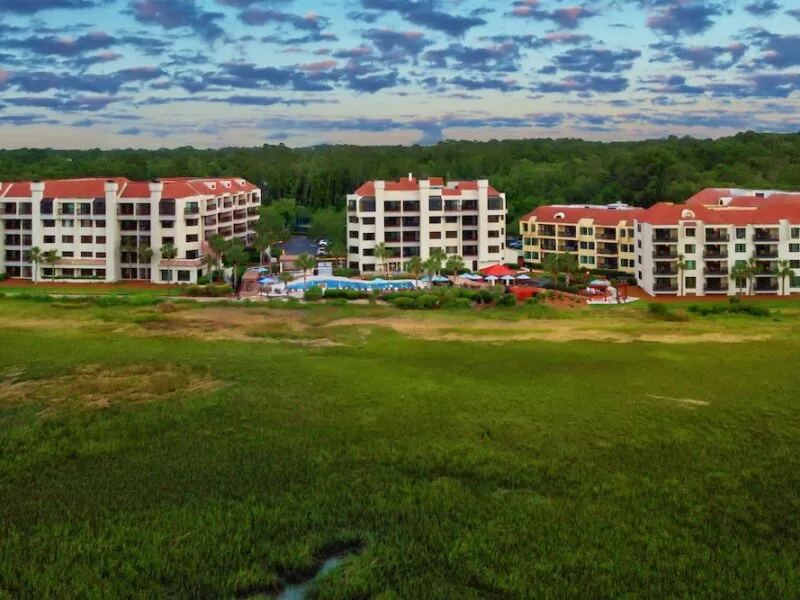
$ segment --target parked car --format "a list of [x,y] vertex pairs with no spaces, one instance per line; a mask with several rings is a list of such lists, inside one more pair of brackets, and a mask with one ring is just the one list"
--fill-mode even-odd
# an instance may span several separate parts
[[508,247],[512,249],[520,250],[523,246],[522,241],[516,240],[518,241],[513,241],[508,243]]

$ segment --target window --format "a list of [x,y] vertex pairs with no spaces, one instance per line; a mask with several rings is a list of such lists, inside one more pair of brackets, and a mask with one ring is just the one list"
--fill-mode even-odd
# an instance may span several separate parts
[[359,247],[357,246],[349,246],[348,249],[348,253],[351,254],[358,254],[359,252]]
[[790,231],[790,237],[794,239],[800,238],[800,227],[792,227]]
[[500,216],[498,215],[489,215],[488,218],[488,222],[491,223],[499,223],[500,221]]
[[[642,229],[641,223],[637,223],[637,232],[640,233],[641,233]],[[639,274],[639,278],[641,278],[641,274]]]
[[642,280],[642,272],[640,271],[638,271],[637,274],[638,279]]
[[528,232],[529,230],[529,224],[527,223],[523,223],[522,226],[522,231],[524,232]]
[[737,267],[741,267],[745,265],[747,261],[743,260],[737,260],[736,259],[735,264]]
[[70,244],[74,243],[74,236],[68,235],[63,235],[61,239],[62,243],[66,244]]
[[101,278],[105,278],[106,276],[106,270],[104,269],[97,269],[95,272],[96,276]]
[[641,256],[637,256],[637,260],[638,264],[642,265],[642,258]]
[[789,263],[790,268],[795,269],[800,269],[800,260],[790,260]]
[[439,224],[442,222],[440,216],[436,216],[434,217],[429,217],[429,223],[432,224]]
[[167,282],[171,281],[171,270],[161,270],[160,273],[160,280],[163,282]]
[[[363,256],[367,256],[370,257],[374,256],[374,248],[367,248],[363,250]],[[354,252],[357,253],[357,252],[358,251]]]
[[696,289],[696,277],[686,277],[685,280],[685,289]]
[[745,239],[746,237],[746,228],[736,228],[736,239]]
[[[98,252],[95,254],[96,258],[106,258],[106,252]],[[103,276],[105,276],[104,273]]]
[[796,253],[800,252],[800,244],[792,243],[794,244],[789,244],[789,252],[792,253]]
[[93,253],[89,251],[82,251],[80,255],[81,255],[82,258],[91,258],[93,257]]
[[351,223],[357,224],[359,221],[358,217],[354,215],[352,215],[348,217],[348,222]]
[[50,227],[54,227],[57,225],[56,224],[55,220],[44,220],[43,223],[43,227],[47,228]]
[[175,242],[174,237],[162,237],[162,245],[170,245],[174,246]]
[[586,256],[580,256],[580,263],[583,264],[587,264],[588,260],[588,257]]
[[187,282],[191,280],[191,276],[190,271],[186,270],[179,270],[177,273],[177,277],[178,281],[185,282]]
[[161,227],[165,229],[170,229],[174,228],[174,221],[161,221]]
[[746,252],[746,244],[735,244],[735,252],[739,253],[743,253]]
[[696,233],[696,232],[695,228],[691,227],[685,229],[685,236],[688,237],[695,237]]
[[199,221],[198,219],[187,219],[186,222],[186,226],[189,227],[194,227],[198,225]]
[[80,238],[82,244],[92,244],[93,242],[93,237],[90,235],[85,235]]
[[68,228],[74,227],[74,220],[69,219],[67,220],[63,220],[62,222],[62,226],[65,227],[70,227]]
[[366,272],[374,272],[375,270],[375,263],[369,264],[366,263],[362,265],[362,270]]
[[446,234],[446,238],[449,239],[457,239],[458,237],[458,232],[456,231],[447,231]]
[[81,219],[79,222],[79,226],[87,228],[91,228],[93,224],[92,220],[88,219]]
[[354,239],[358,239],[359,236],[358,231],[351,231],[348,233],[348,237]]
[[793,287],[800,287],[800,276],[792,276],[790,286]]
[[622,259],[621,258],[620,263],[622,267],[627,267],[629,266],[629,262],[628,259]]
[[72,251],[66,251],[62,252],[62,257],[65,258],[73,258],[74,256],[74,252]]
[[429,211],[442,211],[442,197],[429,197]]
[[429,237],[429,239],[441,239],[441,232],[430,232]]
[[580,235],[593,235],[593,228],[589,227],[580,227]]
[[445,218],[445,223],[457,223],[458,221],[458,217],[456,216],[448,216],[446,217]]
[[503,210],[504,206],[504,202],[502,197],[497,196],[493,196],[488,198],[488,210]]
[[588,257],[588,262],[590,265],[594,265],[595,263],[595,257],[591,256]]
[[98,220],[95,222],[95,226],[98,228],[105,228],[106,226],[106,221],[104,220]]
[[51,236],[44,236],[43,239],[43,243],[48,244],[54,244],[56,241],[55,236],[49,235]]
[[689,261],[685,261],[685,270],[695,270],[696,268],[696,261],[692,260],[687,260]]
[[451,255],[459,254],[458,253],[458,247],[456,246],[447,246],[445,249],[446,254]]
[[489,246],[488,248],[488,252],[491,253],[499,253],[500,251],[500,250],[499,246]]
[[375,239],[375,233],[364,233],[362,239],[366,241],[374,241]]
[[640,250],[642,248],[642,244],[641,240],[637,240],[637,246]]
[[362,224],[367,225],[375,225],[375,217],[366,217],[362,218]]
[[634,238],[635,236],[634,229],[630,228],[626,231],[628,231],[628,237],[630,238]]
[[694,254],[696,251],[696,246],[693,244],[686,244],[685,247],[685,253],[688,254]]
[[497,230],[492,230],[488,231],[488,237],[491,238],[499,238],[500,236],[500,232]]
[[188,234],[190,235],[186,235],[186,242],[188,243],[192,243],[196,242],[200,239],[199,238],[198,234]]

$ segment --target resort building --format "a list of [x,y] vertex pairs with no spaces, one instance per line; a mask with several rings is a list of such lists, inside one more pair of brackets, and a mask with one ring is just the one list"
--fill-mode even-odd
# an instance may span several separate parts
[[523,240],[523,259],[526,264],[541,264],[550,253],[567,253],[575,256],[577,264],[582,268],[621,271],[633,274],[636,266],[635,244],[635,219],[646,211],[623,204],[605,205],[555,205],[539,207],[521,218],[520,230]]
[[[731,268],[754,257],[758,265],[752,287],[756,294],[787,294],[800,292],[800,193],[765,192],[707,189],[692,197],[683,205],[659,203],[646,210],[636,221],[636,276],[639,286],[650,295],[664,294],[702,296],[711,294],[734,295],[738,289],[730,277]],[[782,286],[778,276],[779,262],[785,260],[794,273],[784,279]]]
[[[211,251],[205,241],[217,232],[228,240],[237,238],[247,243],[254,232],[253,228],[259,217],[261,193],[259,188],[240,178],[176,178],[137,183],[124,178],[109,179],[80,179],[0,183],[0,271],[12,277],[32,278],[34,267],[30,260],[30,249],[37,246],[44,253],[54,249],[61,259],[53,266],[42,264],[39,270],[40,278],[54,277],[64,280],[141,280],[156,283],[178,282],[193,283],[208,270],[202,257]],[[177,252],[175,260],[162,259],[159,250],[163,245],[173,245]]]
[[411,175],[398,181],[372,181],[365,183],[347,197],[348,267],[365,272],[375,272],[382,269],[381,261],[375,257],[375,246],[384,242],[390,254],[386,260],[389,271],[402,271],[406,262],[415,255],[426,261],[433,248],[440,248],[448,255],[460,255],[469,269],[475,270],[502,262],[505,256],[506,224],[507,209],[505,195],[491,187],[487,180],[445,182],[442,177],[417,180]]

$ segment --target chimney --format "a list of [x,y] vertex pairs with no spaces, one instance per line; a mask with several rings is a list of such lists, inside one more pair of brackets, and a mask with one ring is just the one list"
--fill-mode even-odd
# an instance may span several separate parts
[[45,183],[41,181],[37,180],[30,183],[31,194],[37,194],[35,193],[43,194],[45,187]]
[[409,180],[412,180],[413,178],[413,173],[409,172],[408,177]]

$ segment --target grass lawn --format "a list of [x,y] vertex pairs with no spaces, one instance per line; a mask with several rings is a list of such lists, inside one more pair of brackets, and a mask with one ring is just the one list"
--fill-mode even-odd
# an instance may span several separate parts
[[[643,311],[576,311],[566,318],[535,312],[518,321],[468,314],[409,314],[383,307],[309,307],[291,310],[175,304],[169,311],[150,306],[102,306],[89,302],[39,302],[0,298],[0,560],[0,598],[211,598],[266,597],[311,572],[332,547],[357,544],[362,550],[319,579],[310,596],[323,599],[634,598],[797,598],[800,594],[800,379],[797,375],[800,320],[794,313],[774,319],[745,316],[690,317],[688,322],[659,322]],[[612,342],[593,333],[608,328]]]
[[180,291],[176,289],[169,290],[167,286],[137,287],[120,284],[93,284],[75,285],[41,282],[36,284],[22,285],[6,284],[0,285],[0,293],[9,294],[34,294],[38,295],[45,294],[72,295],[122,295],[126,296],[137,295],[162,296],[170,294],[177,295]]

